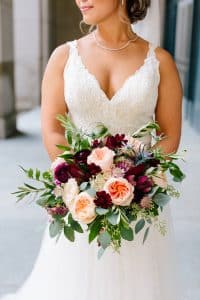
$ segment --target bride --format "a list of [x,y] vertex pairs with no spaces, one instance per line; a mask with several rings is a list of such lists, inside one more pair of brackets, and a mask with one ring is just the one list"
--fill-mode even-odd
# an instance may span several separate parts
[[[134,27],[135,23],[145,18],[150,5],[150,0],[75,0],[83,16],[83,21],[92,27],[88,34],[78,40],[71,41],[57,47],[51,56],[47,65],[42,83],[42,128],[43,140],[51,160],[55,159],[59,152],[55,145],[66,143],[63,129],[55,118],[57,114],[68,112],[76,125],[90,132],[98,121],[102,122],[107,126],[111,133],[122,132],[129,134],[155,118],[167,137],[152,147],[160,147],[167,153],[177,150],[179,144],[181,132],[181,111],[182,89],[176,65],[169,53],[157,45],[135,33]],[[71,243],[62,236],[57,244],[50,237],[46,228],[40,251],[34,268],[24,284],[15,294],[4,296],[4,300],[120,300],[176,300],[181,299],[179,292],[179,282],[176,270],[176,259],[174,235],[169,204],[163,212],[161,217],[167,222],[168,233],[163,237],[153,228],[147,240],[143,246],[139,235],[133,243],[124,241],[120,254],[107,250],[101,260],[97,259],[97,244],[88,245],[86,235],[77,236],[76,244]],[[150,143],[149,139],[145,141]]]

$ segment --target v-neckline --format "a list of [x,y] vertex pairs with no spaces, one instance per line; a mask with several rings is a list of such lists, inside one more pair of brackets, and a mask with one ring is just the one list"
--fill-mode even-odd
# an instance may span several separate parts
[[96,76],[92,73],[90,71],[84,63],[78,49],[78,45],[77,40],[74,40],[77,57],[78,57],[81,65],[90,78],[94,81],[97,87],[101,93],[106,102],[110,103],[114,101],[120,93],[125,87],[128,82],[133,78],[143,69],[146,64],[146,62],[149,57],[150,52],[151,48],[151,44],[152,43],[148,42],[148,50],[144,60],[141,66],[138,68],[131,74],[126,78],[120,88],[115,92],[111,98],[108,97],[106,93],[101,86],[100,82],[99,81]]

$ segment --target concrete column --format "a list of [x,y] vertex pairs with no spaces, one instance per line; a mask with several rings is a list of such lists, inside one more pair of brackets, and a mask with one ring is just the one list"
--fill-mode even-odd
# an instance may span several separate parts
[[0,138],[4,138],[13,135],[16,131],[16,123],[15,106],[14,87],[13,72],[14,74],[13,51],[13,13],[12,0],[0,0]]
[[40,57],[41,59],[40,38],[41,31],[40,24],[40,4],[44,1],[36,0],[13,0],[14,33],[15,73],[15,83],[16,105],[16,110],[18,111],[31,109],[36,106],[40,103]]

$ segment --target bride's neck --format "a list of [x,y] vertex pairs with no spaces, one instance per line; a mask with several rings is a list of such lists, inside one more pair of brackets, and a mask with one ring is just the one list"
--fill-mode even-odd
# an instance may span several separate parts
[[98,24],[97,27],[96,34],[100,41],[101,40],[110,43],[114,44],[118,44],[121,42],[127,41],[129,39],[134,37],[134,33],[130,25],[120,22],[113,24],[112,22],[112,25],[105,22],[105,23]]

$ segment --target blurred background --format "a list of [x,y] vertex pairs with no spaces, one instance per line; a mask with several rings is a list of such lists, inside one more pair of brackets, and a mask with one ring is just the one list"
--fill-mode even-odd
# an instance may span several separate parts
[[[44,171],[49,165],[49,160],[41,141],[40,122],[40,89],[43,72],[49,57],[55,47],[67,41],[72,40],[81,36],[79,25],[81,18],[73,0],[0,0],[0,163],[1,169],[0,192],[0,296],[5,293],[15,291],[24,281],[30,272],[38,253],[45,225],[46,217],[38,207],[24,203],[16,204],[15,199],[11,192],[15,191],[18,185],[23,184],[24,176],[20,171],[18,165],[26,167],[37,167]],[[185,182],[179,187],[183,197],[173,200],[171,205],[179,264],[182,278],[184,299],[195,300],[200,299],[200,188],[199,184],[200,154],[200,95],[200,0],[160,0],[162,39],[162,47],[166,48],[173,56],[179,70],[184,90],[183,113],[183,126],[180,150],[187,149],[186,162],[181,165],[187,174]]]

